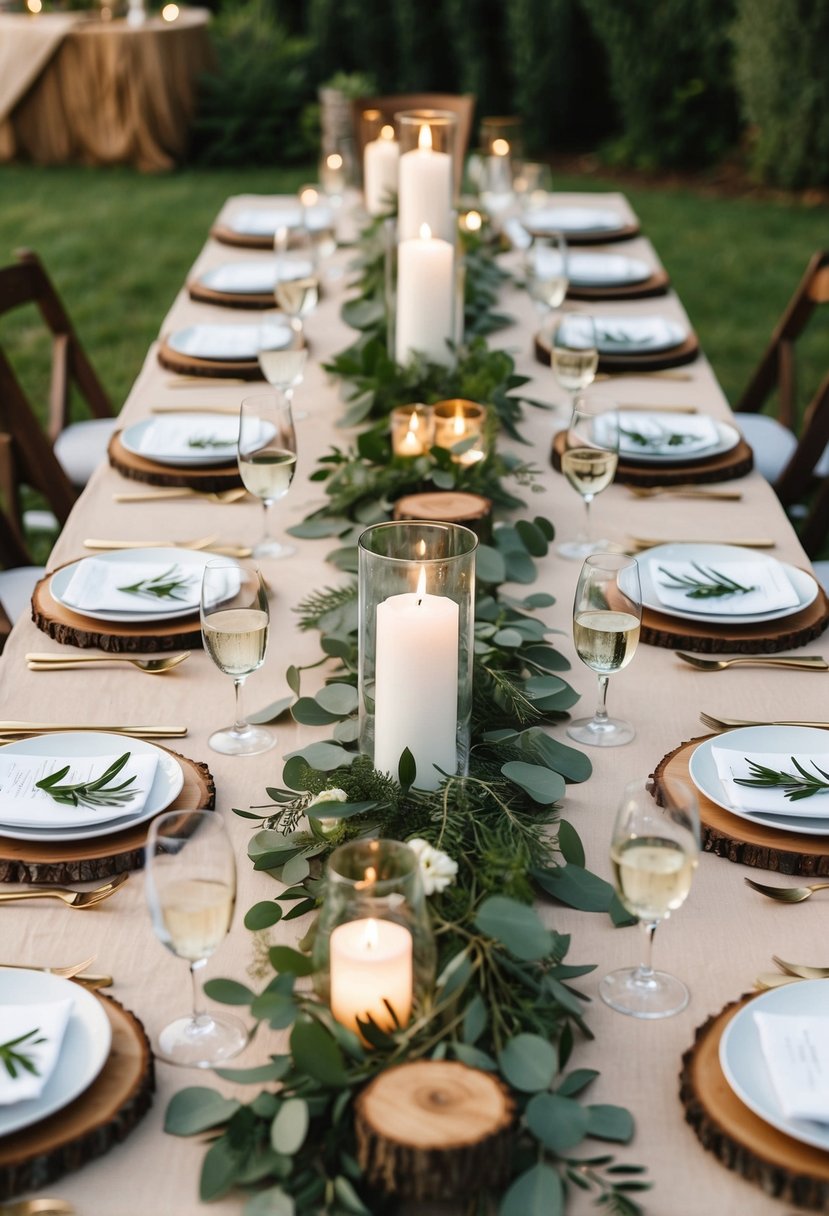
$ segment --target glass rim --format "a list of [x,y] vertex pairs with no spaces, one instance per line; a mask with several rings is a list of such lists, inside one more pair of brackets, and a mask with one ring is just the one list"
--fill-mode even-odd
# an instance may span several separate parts
[[447,126],[456,126],[459,118],[455,112],[447,110],[424,108],[417,108],[394,112],[394,120],[411,124],[418,124],[422,125],[426,123]]
[[[371,525],[365,529],[358,538],[358,549],[361,553],[403,566],[413,565],[434,566],[445,564],[474,554],[479,542],[475,533],[464,525],[447,522],[427,520],[393,520]],[[456,552],[436,557],[426,555],[400,556],[379,552],[370,546],[369,538],[384,531],[401,530],[406,528],[418,528],[457,536],[464,541],[465,547]]]
[[[360,883],[366,883],[365,887],[359,889],[366,900],[381,898],[395,891],[402,880],[407,880],[419,874],[419,864],[417,856],[407,843],[390,838],[375,838],[368,840],[354,840],[341,845],[332,852],[328,860],[327,875],[328,880],[356,889]],[[395,875],[367,882],[364,869],[362,875],[351,875],[336,867],[347,857],[364,857],[366,866],[370,864],[371,855],[380,853],[381,849],[387,850],[402,866]]]

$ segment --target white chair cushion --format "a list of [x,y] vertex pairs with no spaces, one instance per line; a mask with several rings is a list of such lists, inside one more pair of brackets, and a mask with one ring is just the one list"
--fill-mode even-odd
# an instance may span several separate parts
[[738,413],[734,420],[754,452],[755,467],[772,484],[777,480],[787,465],[797,446],[797,440],[793,433],[775,419],[767,415],[751,413]]
[[26,566],[0,571],[0,600],[9,618],[13,623],[20,617],[30,613],[32,595],[36,583],[45,573],[44,567]]
[[62,431],[54,445],[55,454],[72,484],[79,488],[84,487],[97,466],[105,460],[108,443],[119,422],[117,418],[87,420],[71,424]]

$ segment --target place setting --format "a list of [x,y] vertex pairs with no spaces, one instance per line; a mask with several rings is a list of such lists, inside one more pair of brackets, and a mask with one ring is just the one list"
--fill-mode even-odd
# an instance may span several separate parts
[[[163,337],[158,350],[158,360],[164,368],[187,375],[250,380],[260,379],[259,351],[266,346],[277,349],[288,349],[295,343],[295,333],[291,325],[281,320],[262,324],[193,324]],[[306,305],[304,298],[299,304]]]
[[[699,343],[696,336],[685,323],[655,314],[635,316],[593,315],[597,371],[602,374],[629,372],[654,372],[681,367],[694,361],[699,353]],[[567,344],[574,330],[577,334],[585,313],[564,313],[551,334],[549,329],[541,329],[535,336],[535,353],[540,362],[550,365],[555,357],[555,345]]]
[[546,235],[552,232],[562,232],[571,245],[607,244],[627,240],[639,234],[640,226],[637,218],[627,219],[614,207],[606,206],[568,205],[545,203],[540,206],[531,207],[522,214],[521,224],[531,236]]
[[670,285],[669,277],[663,269],[655,268],[643,259],[614,253],[561,249],[553,243],[559,234],[564,241],[563,234],[547,233],[531,237],[525,258],[535,251],[533,260],[537,263],[536,276],[543,281],[562,276],[567,278],[566,298],[585,301],[609,299],[637,299],[666,294]]
[[618,483],[647,488],[661,486],[670,487],[697,483],[701,485],[741,478],[752,470],[754,454],[735,425],[702,413],[626,407],[620,410],[619,462],[616,475]]
[[236,457],[239,427],[238,410],[226,414],[204,408],[202,411],[186,410],[143,419],[115,433],[110,442],[108,452],[110,465],[125,477],[153,485],[192,489],[204,493],[230,491],[240,486]]

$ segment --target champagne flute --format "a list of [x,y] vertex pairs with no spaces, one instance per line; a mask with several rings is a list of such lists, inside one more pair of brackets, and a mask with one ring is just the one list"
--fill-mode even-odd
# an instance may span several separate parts
[[275,298],[279,307],[288,319],[294,335],[294,345],[304,345],[303,318],[315,309],[318,299],[318,278],[313,246],[309,229],[304,225],[289,231],[287,227],[281,226],[276,229],[274,240],[276,264]]
[[638,1018],[653,1019],[671,1016],[685,1008],[689,999],[688,989],[681,980],[665,972],[652,970],[653,937],[658,924],[683,904],[689,892],[700,849],[700,828],[696,796],[686,784],[672,779],[660,781],[656,799],[637,781],[627,787],[615,820],[610,853],[618,896],[625,908],[639,919],[646,941],[643,961],[636,967],[616,970],[603,977],[598,988],[602,999],[615,1010]]
[[597,494],[601,493],[613,480],[618,462],[620,427],[618,411],[615,403],[604,398],[578,399],[574,407],[571,419],[564,436],[564,449],[561,455],[561,470],[568,482],[581,496],[585,504],[584,527],[576,540],[564,542],[558,546],[558,553],[568,559],[582,559],[607,547],[607,540],[592,540],[590,505]]
[[160,815],[152,821],[145,851],[146,896],[156,937],[175,955],[190,962],[193,1014],[178,1018],[159,1032],[157,1055],[169,1063],[202,1068],[214,1067],[242,1052],[250,1037],[244,1024],[232,1015],[207,1013],[196,976],[229,932],[235,903],[236,871],[233,846],[217,811],[201,810],[188,812],[174,811]]
[[598,357],[596,329],[593,317],[583,313],[565,313],[555,324],[551,337],[551,363],[554,376],[561,387],[571,394],[571,405],[575,406],[578,396],[594,380],[598,365]]
[[568,272],[568,252],[564,235],[559,232],[552,232],[543,236],[534,236],[524,253],[523,262],[526,286],[540,316],[542,330],[554,311],[562,305],[569,285]]
[[269,528],[269,506],[287,494],[295,472],[297,456],[296,438],[289,395],[277,391],[276,396],[261,394],[243,399],[240,411],[240,424],[237,453],[239,471],[245,488],[263,501],[264,521],[262,538],[253,548],[253,557],[280,558],[295,553],[294,547],[281,542],[271,535]]
[[598,707],[593,717],[576,720],[567,727],[567,735],[584,744],[607,747],[622,745],[633,739],[636,730],[629,722],[608,717],[606,706],[608,677],[625,667],[631,661],[639,639],[642,605],[638,564],[634,558],[615,554],[594,554],[586,559],[580,572],[573,608],[574,647],[582,661],[597,673],[599,689]]
[[228,755],[255,755],[270,749],[276,742],[276,735],[266,728],[249,724],[242,713],[241,690],[247,676],[263,665],[268,637],[269,611],[264,585],[259,571],[247,571],[227,558],[208,562],[203,573],[200,610],[202,634],[205,649],[219,669],[234,678],[236,711],[234,726],[216,731],[207,741],[213,750]]

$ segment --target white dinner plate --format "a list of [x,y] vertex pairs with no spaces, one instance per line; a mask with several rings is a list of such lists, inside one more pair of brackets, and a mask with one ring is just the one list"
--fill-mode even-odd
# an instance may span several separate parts
[[[721,625],[740,624],[757,624],[782,618],[800,612],[814,601],[818,593],[818,584],[810,574],[758,551],[731,545],[682,543],[678,542],[653,547],[640,555],[639,563],[643,605],[652,610],[671,617]],[[775,563],[783,569],[799,599],[796,605],[754,614],[717,614],[691,608],[681,611],[663,604],[658,595],[652,579],[652,563],[679,561],[688,561],[716,567],[718,562],[737,561]]]
[[729,1086],[739,1099],[762,1120],[796,1140],[829,1152],[829,1124],[789,1118],[782,1111],[761,1051],[759,1032],[753,1015],[757,1012],[802,1016],[826,1016],[829,999],[829,979],[793,983],[766,991],[749,1001],[730,1021],[720,1041],[719,1056],[720,1064]]
[[543,207],[529,212],[522,222],[529,232],[541,234],[559,231],[565,234],[577,234],[596,231],[607,232],[619,231],[626,226],[626,221],[615,211],[610,209],[576,206],[559,206],[557,207]]
[[10,1135],[44,1119],[65,1107],[88,1088],[99,1074],[109,1055],[111,1043],[111,1025],[102,1004],[93,994],[79,985],[53,975],[34,971],[10,969],[3,973],[3,981],[0,987],[0,1003],[5,1005],[55,1002],[72,998],[73,1005],[55,1068],[39,1097],[0,1107],[0,1137]]
[[7,838],[30,841],[69,842],[112,835],[147,821],[167,808],[179,794],[184,784],[184,774],[180,763],[173,755],[148,741],[109,733],[89,731],[47,733],[4,745],[4,751],[20,755],[54,756],[110,756],[128,751],[137,754],[156,754],[158,761],[155,777],[143,809],[136,815],[125,814],[121,818],[70,829],[30,829],[0,825],[0,835]]
[[829,794],[825,797],[827,817],[819,818],[812,815],[807,818],[798,814],[754,813],[734,807],[727,802],[712,753],[712,747],[718,746],[740,751],[745,755],[763,753],[787,753],[791,755],[809,753],[825,753],[829,748],[829,733],[818,728],[770,726],[757,726],[740,728],[721,733],[700,744],[691,755],[689,773],[696,788],[710,800],[736,817],[777,830],[820,836],[829,836]]
[[[695,463],[716,457],[734,449],[740,443],[741,435],[737,428],[729,423],[714,420],[719,437],[717,443],[701,448],[697,448],[683,456],[677,451],[673,452],[635,451],[626,447],[620,454],[620,460],[627,464],[662,464],[677,465]],[[653,417],[658,417],[666,426],[671,425],[666,415],[653,413]],[[620,413],[620,423],[624,426],[625,414]],[[642,413],[647,413],[647,409],[643,409]]]
[[[160,447],[142,447],[144,437],[148,429],[157,424],[155,419],[145,419],[124,429],[120,435],[120,441],[126,450],[138,456],[161,464],[179,467],[225,465],[236,461],[237,441],[202,449],[194,448],[191,454],[181,452],[171,455]],[[208,413],[202,415],[192,414],[170,415],[168,419],[187,425],[194,438],[209,437],[216,424],[216,416]]]
[[[569,282],[575,287],[593,288],[631,285],[647,281],[654,272],[644,260],[621,255],[570,251],[567,256],[567,267]],[[548,267],[551,275],[558,273],[561,266],[561,257],[556,250],[545,249],[538,251],[541,268]]]
[[286,196],[276,204],[262,208],[243,208],[236,212],[226,224],[233,231],[245,236],[273,237],[278,227],[282,226],[293,228],[301,226],[303,216],[301,206],[294,196]]
[[[171,606],[169,610],[162,613],[141,611],[129,612],[102,609],[80,611],[62,598],[80,561],[90,560],[83,558],[78,561],[63,567],[52,575],[49,587],[50,593],[55,600],[71,611],[91,619],[127,623],[157,622],[191,616],[198,613],[198,605],[176,608]],[[127,549],[102,552],[95,555],[95,560],[118,563],[143,562],[159,563],[159,572],[173,565],[183,567],[200,581],[204,568],[208,562],[215,559],[215,554],[181,548],[160,548]]]
[[230,362],[256,359],[261,348],[266,345],[273,349],[282,349],[291,345],[293,333],[289,326],[273,323],[264,325],[246,324],[196,324],[175,332],[167,338],[167,344],[172,350],[189,357]]
[[[224,264],[206,271],[198,280],[200,284],[214,291],[240,295],[273,293],[275,289],[277,270],[276,259]],[[312,276],[314,269],[312,261],[297,261],[280,263],[281,278],[285,280]]]
[[607,315],[603,316],[595,315],[594,320],[596,329],[597,347],[600,355],[629,355],[655,353],[669,350],[681,345],[688,338],[688,330],[684,324],[656,315],[649,316],[627,317]]

